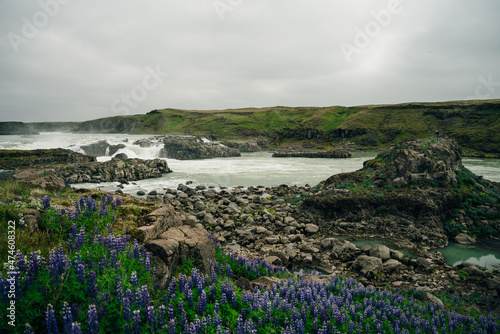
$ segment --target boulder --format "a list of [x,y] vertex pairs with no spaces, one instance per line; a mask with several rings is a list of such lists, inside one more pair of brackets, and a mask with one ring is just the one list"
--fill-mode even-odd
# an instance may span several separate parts
[[319,231],[319,227],[317,225],[313,224],[306,224],[305,229],[304,229],[306,233],[313,234],[318,232]]
[[321,246],[326,249],[331,249],[332,252],[338,254],[336,255],[343,253],[347,251],[354,251],[358,248],[355,245],[347,240],[340,239],[334,238],[328,238],[323,240],[321,243]]
[[476,244],[477,242],[477,241],[474,237],[470,236],[465,233],[460,233],[455,237],[455,241],[458,243],[463,244]]
[[397,260],[393,259],[390,259],[383,263],[383,270],[386,272],[393,272],[398,271],[407,267]]
[[214,243],[209,237],[208,232],[204,229],[196,228],[184,225],[179,227],[173,227],[161,234],[160,238],[150,241],[145,244],[146,248],[162,259],[168,267],[171,273],[173,271],[181,259],[194,260],[193,266],[200,268],[206,274],[210,273],[210,263],[215,261],[215,247]]
[[277,266],[282,266],[283,264],[280,258],[276,256],[266,256],[268,257],[264,257],[264,261],[265,261],[269,264]]
[[375,275],[383,270],[383,264],[381,258],[373,257],[365,255],[361,255],[354,261],[353,265],[353,269],[358,271],[362,275],[369,279],[375,277]]
[[371,247],[369,251],[369,255],[375,257],[379,258],[383,261],[390,259],[391,255],[390,250],[387,246],[383,245],[376,245],[372,247]]
[[138,229],[142,235],[141,240],[146,242],[153,239],[157,239],[161,234],[171,227],[177,226],[181,226],[183,223],[183,219],[176,211],[172,205],[166,203],[166,205],[157,209],[146,216],[146,221],[152,223],[151,225],[139,227]]
[[238,150],[216,142],[210,141],[202,137],[171,136],[166,136],[164,139],[164,150],[167,158],[183,160],[204,159],[218,157],[230,157],[241,156],[241,154]]
[[260,289],[261,288],[267,288],[272,291],[274,285],[278,283],[280,279],[274,277],[270,277],[262,276],[258,278],[251,281],[250,282],[250,283],[252,287],[252,291],[256,287]]

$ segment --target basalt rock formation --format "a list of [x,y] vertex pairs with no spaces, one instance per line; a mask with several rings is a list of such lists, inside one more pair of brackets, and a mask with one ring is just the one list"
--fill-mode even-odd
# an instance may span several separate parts
[[61,165],[77,163],[87,163],[96,161],[95,157],[92,157],[69,150],[65,149],[40,149],[38,150],[0,150],[0,169],[31,168],[48,165]]
[[234,157],[241,156],[241,154],[238,150],[219,143],[207,140],[201,137],[181,136],[167,136],[164,138],[165,148],[165,153],[167,158],[183,160],[203,159],[219,157]]
[[44,187],[61,188],[70,183],[99,182],[106,182],[126,180],[131,181],[159,177],[163,174],[171,172],[166,161],[159,159],[148,160],[134,159],[121,160],[117,157],[105,162],[97,162],[95,157],[88,156],[65,149],[50,149],[48,150],[36,150],[32,151],[14,150],[0,151],[0,169],[13,170],[7,174],[2,174],[9,178],[14,178],[20,181],[34,184]]

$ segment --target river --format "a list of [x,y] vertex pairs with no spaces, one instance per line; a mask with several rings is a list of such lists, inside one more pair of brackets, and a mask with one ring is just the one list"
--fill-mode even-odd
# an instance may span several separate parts
[[[147,192],[155,190],[161,193],[168,188],[177,188],[178,184],[184,184],[189,181],[193,187],[201,185],[218,189],[222,187],[276,186],[282,184],[302,186],[308,184],[313,186],[335,174],[354,171],[362,168],[363,162],[376,156],[376,152],[355,152],[352,158],[344,159],[272,158],[270,151],[269,152],[245,153],[240,157],[207,159],[203,160],[183,160],[167,159],[169,167],[174,171],[157,179],[142,180],[125,185],[123,191],[134,195],[140,190]],[[125,148],[121,149],[116,153],[124,153],[133,158],[151,159],[157,157],[161,146],[161,141],[149,148],[143,148],[132,143],[136,140],[146,138],[151,138],[151,135],[101,134],[43,133],[35,136],[0,136],[0,149],[26,149],[68,148],[78,152],[83,152],[79,147],[105,139],[110,144],[126,144]],[[447,249],[443,250],[448,262],[455,265],[463,261],[470,261],[489,267],[493,264],[500,264],[500,253],[475,247],[464,247],[453,244]],[[463,165],[475,173],[489,180],[500,182],[500,159],[463,158]],[[91,183],[74,185],[76,187],[97,187],[107,191],[116,191],[117,182],[96,184]],[[98,157],[98,161],[105,161],[112,157]]]

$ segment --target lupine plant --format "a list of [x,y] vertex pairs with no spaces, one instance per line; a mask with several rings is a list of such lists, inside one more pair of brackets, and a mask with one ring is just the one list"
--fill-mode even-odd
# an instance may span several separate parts
[[[16,257],[19,274],[16,280],[17,327],[13,329],[0,322],[0,332],[37,333],[260,333],[484,333],[497,333],[500,329],[500,319],[485,315],[469,316],[441,309],[436,305],[403,293],[361,286],[356,280],[339,277],[327,279],[292,276],[282,268],[276,268],[260,260],[249,260],[226,253],[218,246],[216,261],[211,264],[209,273],[202,273],[196,268],[173,277],[162,287],[155,279],[156,269],[145,249],[126,235],[114,235],[109,225],[101,226],[102,222],[82,223],[78,218],[88,210],[104,212],[99,219],[106,216],[106,209],[91,202],[82,204],[78,201],[79,212],[76,221],[71,222],[66,243],[51,251],[47,260],[37,252],[26,255],[19,252]],[[250,279],[260,275],[271,275],[278,273],[282,279],[271,287],[242,290],[235,285],[234,279],[243,276]],[[0,280],[0,307],[5,309],[9,301],[7,297],[8,283],[3,276]]]

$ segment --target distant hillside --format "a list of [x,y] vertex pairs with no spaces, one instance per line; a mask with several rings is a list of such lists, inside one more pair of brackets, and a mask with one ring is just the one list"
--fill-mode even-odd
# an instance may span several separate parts
[[[93,133],[173,134],[195,134],[210,135],[219,139],[237,139],[264,136],[277,141],[296,140],[311,140],[329,142],[347,139],[365,147],[380,147],[403,141],[433,136],[437,129],[442,135],[456,139],[460,145],[466,148],[487,153],[500,153],[500,99],[429,103],[409,103],[390,105],[373,105],[349,107],[336,106],[328,107],[277,107],[198,111],[194,110],[167,109],[155,110],[143,115],[116,116],[67,125],[66,128],[72,128],[74,132]],[[39,131],[43,126],[30,123]]]
[[80,123],[78,122],[37,122],[33,123],[29,123],[32,128],[39,132],[71,132],[75,131]]
[[38,134],[37,131],[33,129],[33,127],[28,124],[21,122],[0,122],[0,135],[25,135]]

